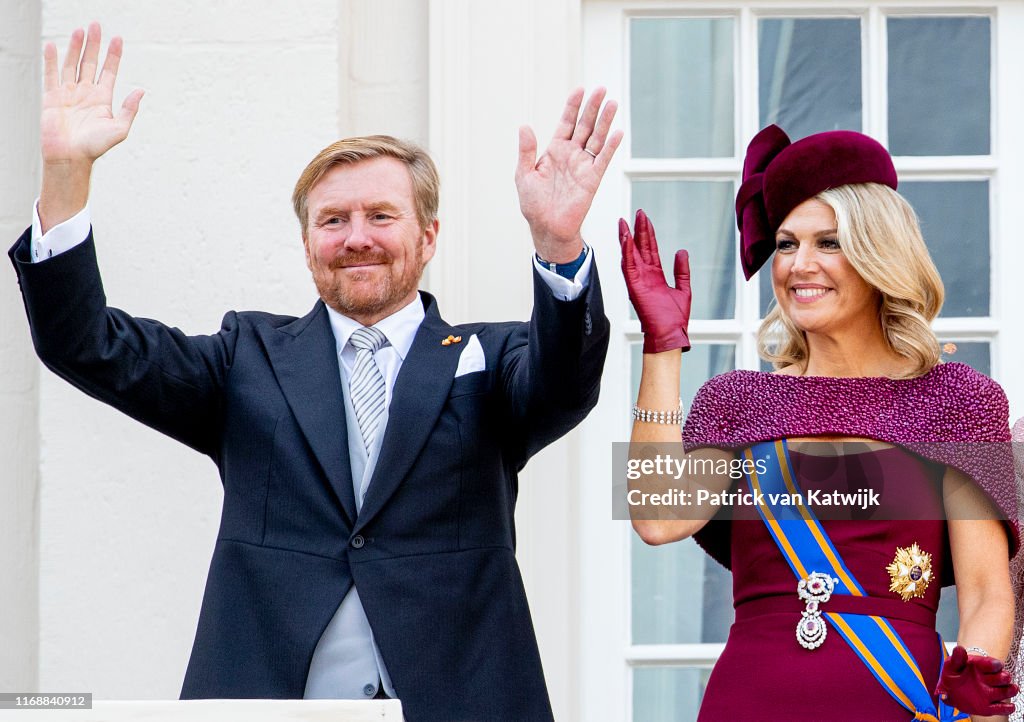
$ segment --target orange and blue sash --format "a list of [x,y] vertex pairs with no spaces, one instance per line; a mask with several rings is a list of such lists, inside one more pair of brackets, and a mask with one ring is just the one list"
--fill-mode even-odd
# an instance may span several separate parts
[[[795,479],[785,440],[756,444],[745,451],[750,472],[747,478],[762,520],[797,578],[802,581],[814,572],[827,574],[837,580],[832,593],[866,597],[866,592],[846,566],[821,524],[804,502],[802,493]],[[887,619],[880,616],[825,611],[824,615],[885,690],[917,720],[944,722],[967,719],[967,715],[940,701],[937,706],[910,651]]]

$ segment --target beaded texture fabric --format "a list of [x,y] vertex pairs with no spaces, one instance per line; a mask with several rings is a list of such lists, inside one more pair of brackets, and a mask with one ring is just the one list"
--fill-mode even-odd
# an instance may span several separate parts
[[[999,384],[963,363],[945,363],[914,379],[893,379],[877,377],[804,377],[739,370],[716,376],[703,385],[696,395],[681,436],[687,450],[700,447],[743,448],[762,441],[793,437],[826,435],[870,438],[902,446],[940,463],[958,468],[979,483],[1007,518],[1012,556],[1019,547],[1017,490],[1012,469],[1008,401]],[[728,566],[728,549],[718,549],[715,542],[698,532],[697,540],[715,559]]]

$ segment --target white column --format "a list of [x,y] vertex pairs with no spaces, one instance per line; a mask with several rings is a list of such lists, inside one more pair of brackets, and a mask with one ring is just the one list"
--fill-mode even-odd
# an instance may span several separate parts
[[996,23],[993,110],[997,115],[998,136],[994,138],[994,152],[998,154],[1000,164],[993,207],[993,231],[998,244],[995,254],[993,313],[1000,325],[1000,341],[993,351],[993,374],[1004,387],[1010,402],[1011,424],[1024,414],[1024,376],[1019,372],[1021,354],[1024,350],[1024,331],[1020,319],[1024,303],[1024,285],[1020,281],[1020,270],[1024,265],[1024,245],[1020,243],[1019,198],[1024,186],[1024,140],[1019,131],[1019,120],[1024,112],[1024,100],[1019,91],[1019,79],[1024,68],[1024,45],[1018,41],[1024,31],[1024,6],[1018,3],[1004,3],[999,6]]
[[[33,691],[37,687],[39,626],[38,607],[39,548],[38,543],[38,364],[34,356],[14,273],[4,258],[4,270],[0,274],[0,580],[0,677],[5,691]],[[29,223],[32,204],[38,185],[38,117],[41,51],[39,3],[34,0],[0,0],[0,93],[8,110],[0,116],[0,223],[0,236],[5,251]]]
[[427,144],[428,26],[428,4],[423,0],[348,0],[341,4],[340,28],[344,36],[339,45],[340,136],[386,134],[423,144]]
[[[546,146],[570,89],[580,83],[579,30],[579,0],[430,0],[430,148],[442,175],[441,227],[437,253],[431,265],[430,284],[448,321],[528,319],[532,301],[530,257],[532,246],[527,226],[519,211],[513,178],[517,155],[517,127],[529,123],[537,134],[541,152]],[[575,432],[535,457],[521,476],[517,521],[519,562],[522,566],[556,719],[578,719],[578,523],[576,507],[580,450]],[[604,273],[613,271],[612,258],[599,259]]]

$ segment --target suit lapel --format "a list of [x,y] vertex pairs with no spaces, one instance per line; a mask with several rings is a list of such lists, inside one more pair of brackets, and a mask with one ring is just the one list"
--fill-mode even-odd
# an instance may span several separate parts
[[440,318],[435,299],[430,294],[422,293],[425,303],[425,316],[396,380],[389,409],[388,421],[377,462],[358,519],[356,531],[364,526],[379,512],[411,469],[427,439],[447,399],[462,350],[463,344],[442,345],[441,341],[454,333],[455,329]]
[[261,326],[259,332],[270,359],[272,367],[290,407],[344,510],[350,525],[354,524],[356,513],[348,445],[344,405],[336,343],[325,306],[319,301],[309,315],[277,329]]

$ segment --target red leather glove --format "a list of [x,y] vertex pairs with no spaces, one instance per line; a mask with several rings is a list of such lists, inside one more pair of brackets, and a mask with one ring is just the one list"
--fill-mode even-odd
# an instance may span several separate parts
[[1003,670],[1003,661],[987,656],[968,654],[964,647],[958,645],[944,662],[935,693],[949,704],[968,714],[985,716],[992,715],[1008,715],[1014,712],[1015,706],[1004,701],[1014,698],[1019,690],[1017,685],[1013,684],[1009,673]]
[[678,250],[675,255],[674,266],[675,288],[666,283],[661,264],[653,226],[643,210],[637,210],[633,236],[625,219],[619,220],[619,233],[622,256],[622,269],[630,300],[638,315],[644,335],[643,353],[656,353],[674,349],[689,350],[690,346],[687,333],[691,304],[690,276],[687,250]]

